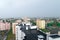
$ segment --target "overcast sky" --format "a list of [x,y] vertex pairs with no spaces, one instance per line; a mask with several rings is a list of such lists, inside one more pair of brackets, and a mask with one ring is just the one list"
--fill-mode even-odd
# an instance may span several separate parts
[[60,17],[60,0],[0,0],[0,17],[4,18],[15,17],[22,17],[26,16],[31,17]]

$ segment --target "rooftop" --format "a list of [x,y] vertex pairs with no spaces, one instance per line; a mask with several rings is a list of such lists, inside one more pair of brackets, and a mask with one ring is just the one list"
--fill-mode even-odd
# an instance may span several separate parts
[[54,38],[60,38],[60,35],[52,35],[49,37]]

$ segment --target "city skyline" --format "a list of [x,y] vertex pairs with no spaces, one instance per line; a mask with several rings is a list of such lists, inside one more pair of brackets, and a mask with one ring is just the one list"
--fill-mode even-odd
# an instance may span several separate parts
[[0,17],[5,18],[18,17],[26,17],[24,16],[31,17],[60,17],[59,12],[60,14],[60,5],[59,7],[60,3],[60,0],[0,0]]

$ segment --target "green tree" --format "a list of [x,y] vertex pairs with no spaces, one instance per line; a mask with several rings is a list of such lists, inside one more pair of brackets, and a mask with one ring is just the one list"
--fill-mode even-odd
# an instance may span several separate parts
[[36,22],[33,20],[29,21],[33,24],[31,25],[36,25]]

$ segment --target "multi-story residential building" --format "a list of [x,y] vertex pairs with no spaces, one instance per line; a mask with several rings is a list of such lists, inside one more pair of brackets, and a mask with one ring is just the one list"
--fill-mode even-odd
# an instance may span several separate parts
[[[13,23],[12,24],[12,31],[14,35],[16,32],[16,25],[22,22],[23,23],[21,20],[17,20]],[[25,18],[22,20],[26,20],[23,22],[26,23],[29,21]]]
[[60,40],[60,36],[55,34],[56,35],[52,34],[47,34],[41,31],[36,29],[37,27],[38,26],[33,26],[29,23],[22,23],[17,25],[16,26],[16,40],[58,40],[56,39]]
[[37,19],[36,23],[38,27],[38,28],[43,29],[45,29],[45,20],[43,20]]
[[[29,35],[30,35],[29,31],[27,30],[33,29],[37,29],[37,26],[32,26],[31,23],[24,23],[24,22],[16,26],[16,40],[21,40],[25,39],[26,33]],[[32,39],[34,39],[33,37]],[[33,35],[32,34],[32,36],[33,36]],[[37,36],[37,35],[36,34],[36,36]],[[31,36],[29,36],[29,37],[30,37]],[[30,40],[30,39],[29,38],[29,40]],[[35,38],[35,40],[36,40],[36,39]]]
[[16,34],[16,25],[19,23],[16,22],[14,23],[12,23],[12,33],[15,34]]
[[21,20],[17,20],[13,23],[12,24],[12,33],[15,34],[16,34],[16,25],[22,22]]
[[0,22],[0,31],[6,30],[10,30],[10,23],[6,22],[4,23],[5,22]]
[[21,26],[16,26],[16,40],[23,40],[25,36],[25,33],[21,30]]

